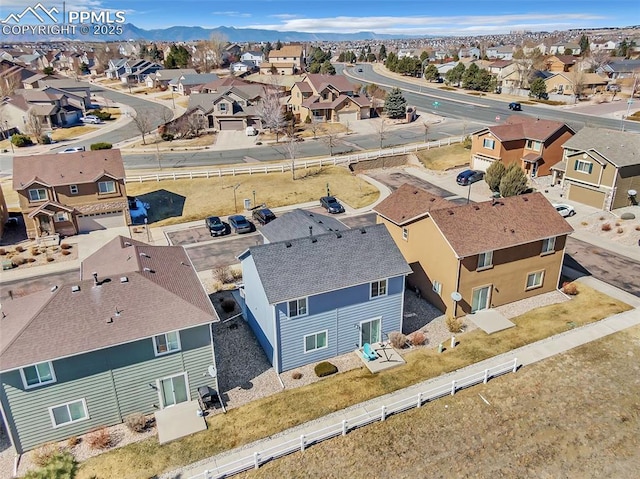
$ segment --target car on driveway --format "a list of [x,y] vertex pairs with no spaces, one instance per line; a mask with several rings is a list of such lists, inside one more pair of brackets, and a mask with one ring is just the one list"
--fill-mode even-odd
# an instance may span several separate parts
[[320,202],[321,206],[325,208],[327,212],[333,214],[344,213],[345,209],[338,201],[335,197],[331,196],[325,196],[320,198]]
[[260,225],[264,225],[276,219],[276,215],[268,208],[261,207],[253,210],[252,215],[253,220],[258,222]]
[[207,218],[206,218],[205,222],[206,226],[209,230],[211,236],[221,236],[227,234],[227,229],[226,225],[222,222],[220,218],[216,216],[212,216]]
[[553,204],[554,207],[562,217],[570,217],[576,214],[575,210],[572,206],[565,204]]
[[244,233],[248,233],[252,231],[253,224],[242,215],[232,215],[234,216],[229,216],[228,221],[230,226],[236,233],[240,234]]
[[78,147],[69,147],[64,149],[57,153],[67,154],[65,153],[71,153],[82,152],[86,150],[84,146],[80,146]]
[[508,105],[508,108],[514,111],[521,111],[521,104],[517,102],[513,102]]
[[102,123],[101,119],[94,115],[87,115],[80,118],[81,123],[98,124]]
[[467,186],[483,179],[484,177],[484,172],[476,170],[465,170],[457,175],[456,180],[457,184],[463,186]]

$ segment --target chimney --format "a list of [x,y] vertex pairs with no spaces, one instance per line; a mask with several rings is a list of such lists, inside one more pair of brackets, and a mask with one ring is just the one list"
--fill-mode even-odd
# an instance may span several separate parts
[[99,286],[98,277],[97,271],[92,273],[94,281],[94,286]]

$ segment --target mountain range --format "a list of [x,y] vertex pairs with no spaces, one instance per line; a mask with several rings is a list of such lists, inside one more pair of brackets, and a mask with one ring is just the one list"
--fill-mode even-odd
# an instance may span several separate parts
[[[161,29],[146,30],[129,23],[122,25],[122,34],[116,35],[91,36],[91,41],[122,41],[135,40],[158,41],[172,41],[176,42],[204,40],[210,38],[213,34],[225,37],[230,42],[275,42],[279,40],[283,42],[299,41],[303,42],[324,41],[349,41],[383,39],[412,38],[408,35],[389,35],[366,31],[354,33],[343,33],[325,32],[313,33],[289,31],[279,31],[260,29],[238,28],[223,26],[209,29],[195,26],[177,26]],[[12,39],[17,42],[30,42],[76,40],[88,41],[87,36],[78,34],[72,35],[44,37],[40,35],[12,35]]]

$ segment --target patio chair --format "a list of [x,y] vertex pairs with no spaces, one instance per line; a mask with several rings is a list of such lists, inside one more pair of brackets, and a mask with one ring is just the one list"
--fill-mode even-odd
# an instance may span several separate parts
[[374,351],[369,343],[365,343],[363,346],[363,357],[368,360],[371,361],[378,359],[378,354]]

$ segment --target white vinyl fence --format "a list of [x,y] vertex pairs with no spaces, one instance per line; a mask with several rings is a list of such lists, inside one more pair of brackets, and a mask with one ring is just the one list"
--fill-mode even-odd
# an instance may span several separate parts
[[[272,164],[245,166],[237,166],[225,168],[208,170],[191,171],[160,172],[143,175],[126,177],[126,183],[153,181],[217,177],[242,175],[246,174],[271,173],[275,172],[282,173],[291,170],[291,161],[287,160],[279,164]],[[313,167],[332,166],[355,163],[366,160],[399,155],[415,152],[419,150],[437,148],[463,142],[465,137],[452,137],[420,144],[359,153],[341,156],[337,156],[308,160],[298,160],[294,163],[296,169]]]
[[273,441],[276,445],[234,461],[220,464],[215,470],[207,470],[197,475],[190,477],[190,479],[217,479],[230,476],[253,468],[258,469],[261,464],[298,451],[302,452],[309,446],[340,435],[345,435],[351,430],[379,421],[384,421],[388,416],[414,408],[419,408],[425,403],[453,394],[459,390],[482,383],[487,383],[490,378],[511,372],[516,372],[518,365],[517,357],[514,360],[497,366],[476,372],[466,377],[427,391],[420,392],[412,396],[390,404],[381,406],[379,410],[360,415],[312,432],[295,439],[280,443],[277,440]]

